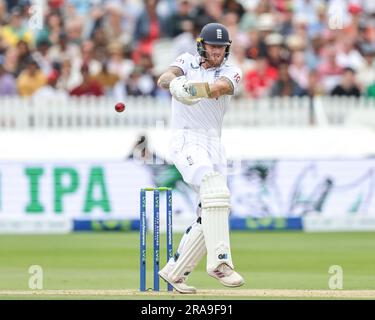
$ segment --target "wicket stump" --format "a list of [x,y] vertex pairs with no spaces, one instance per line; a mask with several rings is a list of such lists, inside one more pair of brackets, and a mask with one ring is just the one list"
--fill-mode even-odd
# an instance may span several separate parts
[[[140,291],[146,291],[146,236],[147,232],[146,217],[146,192],[153,192],[153,272],[153,291],[160,291],[159,282],[159,276],[158,274],[160,266],[160,192],[166,191],[166,237],[167,261],[172,257],[173,253],[172,215],[172,189],[165,187],[149,187],[140,189]],[[173,287],[168,283],[167,291],[172,291]]]

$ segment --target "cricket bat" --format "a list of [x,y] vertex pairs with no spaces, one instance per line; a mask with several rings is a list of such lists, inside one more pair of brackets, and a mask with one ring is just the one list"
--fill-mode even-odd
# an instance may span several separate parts
[[209,86],[210,85],[206,82],[189,82],[188,86],[188,90],[191,95],[198,98],[209,98],[211,94]]

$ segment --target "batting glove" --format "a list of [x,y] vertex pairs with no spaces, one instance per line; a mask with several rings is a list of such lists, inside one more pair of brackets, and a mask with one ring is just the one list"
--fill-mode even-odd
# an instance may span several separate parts
[[189,87],[184,85],[188,82],[185,76],[181,76],[173,79],[170,83],[170,92],[175,99],[184,104],[188,105],[192,105],[197,103],[202,99],[200,98],[196,98],[190,93],[188,89]]

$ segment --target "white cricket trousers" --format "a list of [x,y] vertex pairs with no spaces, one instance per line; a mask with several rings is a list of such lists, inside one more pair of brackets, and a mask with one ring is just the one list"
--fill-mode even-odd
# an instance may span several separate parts
[[171,138],[169,146],[169,153],[171,159],[181,174],[185,182],[192,186],[195,191],[199,193],[199,188],[203,177],[207,174],[213,172],[220,172],[226,179],[227,173],[227,162],[224,148],[218,136],[208,134],[207,132],[188,129],[174,131]]

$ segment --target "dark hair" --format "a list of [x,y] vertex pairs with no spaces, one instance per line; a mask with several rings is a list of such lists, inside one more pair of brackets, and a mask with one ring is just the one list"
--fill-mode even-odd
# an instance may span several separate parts
[[31,58],[27,60],[26,65],[29,66],[33,65],[37,67],[38,69],[39,67],[39,65],[36,60],[35,60]]
[[349,67],[345,67],[343,70],[344,73],[349,72],[351,72],[353,74],[357,73],[356,72],[353,68]]

